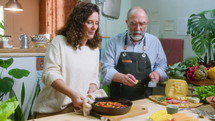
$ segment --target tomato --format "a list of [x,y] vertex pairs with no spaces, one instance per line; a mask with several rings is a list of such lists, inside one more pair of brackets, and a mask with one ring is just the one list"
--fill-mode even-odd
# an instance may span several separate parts
[[174,98],[167,97],[166,100],[172,100]]

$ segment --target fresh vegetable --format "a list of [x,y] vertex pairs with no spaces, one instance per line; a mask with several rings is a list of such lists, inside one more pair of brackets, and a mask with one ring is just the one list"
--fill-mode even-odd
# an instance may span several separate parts
[[174,98],[167,97],[166,100],[170,100]]
[[19,103],[14,96],[13,98],[6,100],[8,101],[2,102],[0,100],[0,117],[1,121],[13,121],[7,118],[9,117],[9,116],[15,112],[15,110],[17,107]]
[[183,64],[187,66],[188,67],[197,66],[198,65],[198,61],[199,61],[198,57],[190,57],[186,58],[183,62]]
[[184,66],[182,62],[179,62],[173,65],[169,65],[169,69],[168,69],[167,73],[170,79],[185,79],[185,71],[187,68],[187,67],[185,64]]
[[187,71],[186,72],[186,80],[192,81],[196,81],[194,73],[197,69],[199,67],[195,66],[192,66],[194,67],[188,67]]
[[215,80],[215,67],[211,68],[207,71],[209,78]]
[[198,66],[188,67],[187,71],[186,72],[186,80],[192,81],[203,80],[207,79],[208,73],[207,72],[207,68],[205,66],[202,65]]
[[205,66],[201,65],[200,66],[199,65],[197,69],[194,73],[196,81],[197,80],[203,80],[207,79],[208,73],[207,72],[207,68]]
[[186,58],[183,62],[179,62],[172,65],[169,65],[169,69],[167,71],[167,75],[168,75],[170,79],[185,79],[186,77],[186,71],[188,67],[197,66],[198,64],[198,57],[190,57]]
[[207,86],[199,86],[195,88],[194,87],[194,92],[201,100],[206,102],[206,98],[212,96],[214,96],[215,94],[215,85],[211,85]]

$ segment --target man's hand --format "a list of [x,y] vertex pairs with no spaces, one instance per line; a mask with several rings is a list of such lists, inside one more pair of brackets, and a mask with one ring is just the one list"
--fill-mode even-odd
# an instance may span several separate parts
[[155,72],[151,72],[149,75],[149,77],[152,81],[153,80],[157,83],[158,83],[160,79],[160,75],[159,72],[154,71]]
[[137,81],[135,77],[131,74],[122,74],[121,77],[121,83],[123,83],[125,85],[129,86],[133,86],[137,84],[136,81]]

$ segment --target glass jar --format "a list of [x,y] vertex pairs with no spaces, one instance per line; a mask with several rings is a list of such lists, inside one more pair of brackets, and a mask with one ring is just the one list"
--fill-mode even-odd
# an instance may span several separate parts
[[0,48],[11,48],[14,46],[9,44],[11,41],[11,36],[9,35],[3,35],[1,36],[0,37]]

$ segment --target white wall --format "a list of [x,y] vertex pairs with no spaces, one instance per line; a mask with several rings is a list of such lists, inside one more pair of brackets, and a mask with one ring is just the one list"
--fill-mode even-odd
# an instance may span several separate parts
[[[185,33],[187,32],[185,32],[187,28],[182,27],[185,26],[187,27],[185,21],[190,15],[194,13],[198,13],[204,10],[208,10],[215,9],[215,0],[121,0],[121,8],[120,15],[119,19],[110,19],[101,15],[101,32],[103,36],[107,36],[110,37],[119,33],[124,32],[127,28],[127,26],[125,22],[127,14],[127,11],[133,6],[140,6],[144,7],[147,11],[149,15],[149,19],[150,23],[148,26],[148,32],[154,34],[152,31],[151,26],[155,26],[159,28],[159,34],[155,36],[157,36],[160,38],[175,38],[184,39],[184,58],[186,58],[190,56],[196,56],[192,49],[191,43],[191,39],[189,35],[178,35],[177,33],[178,27],[177,29],[178,20],[185,19],[185,20],[181,22],[185,22],[184,24],[180,23],[179,24],[183,29],[181,30]],[[167,23],[171,24],[167,26],[166,23]],[[170,28],[166,27],[170,26]]]
[[[125,21],[127,17],[127,12],[130,8],[131,4],[131,0],[121,0],[121,2],[120,15],[118,19],[114,19],[108,18],[102,15],[100,11],[101,16],[100,14],[100,20],[101,30],[102,36],[106,36],[110,37],[119,33],[123,32],[127,29],[127,25],[126,25]],[[102,7],[100,6],[101,11],[102,11]]]

